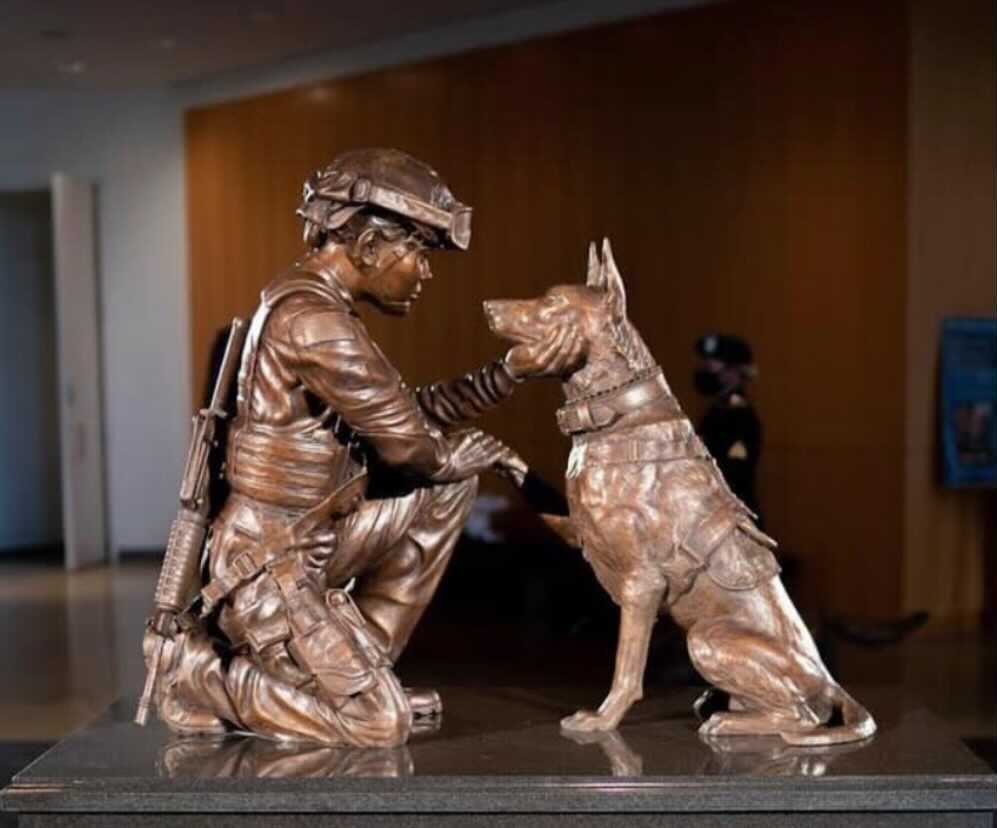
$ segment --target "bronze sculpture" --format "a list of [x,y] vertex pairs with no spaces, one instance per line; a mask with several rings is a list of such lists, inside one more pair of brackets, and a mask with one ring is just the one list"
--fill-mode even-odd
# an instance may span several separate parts
[[[543,343],[513,347],[505,357],[451,382],[410,390],[368,334],[354,307],[361,300],[390,315],[406,315],[431,274],[426,253],[435,249],[465,249],[470,241],[471,209],[457,201],[433,169],[396,149],[347,152],[307,180],[300,210],[309,253],[264,290],[240,355],[236,410],[225,448],[225,476],[232,491],[211,524],[206,544],[207,584],[198,583],[197,566],[206,521],[205,428],[196,429],[181,499],[184,507],[174,527],[144,645],[150,678],[136,721],[143,722],[150,703],[174,733],[220,734],[234,728],[276,738],[348,746],[391,747],[405,743],[415,715],[438,715],[442,705],[435,692],[404,690],[392,668],[437,587],[474,498],[479,473],[519,462],[500,441],[478,430],[459,430],[463,423],[507,398],[522,377],[560,373],[577,358],[581,338],[569,331]],[[199,418],[209,424],[223,414],[214,402]],[[223,369],[214,397],[224,401],[226,374]]]
[[[822,662],[813,641],[781,583],[772,540],[756,527],[750,511],[733,495],[673,394],[643,340],[627,318],[625,289],[607,240],[599,257],[591,245],[586,284],[556,286],[538,299],[488,301],[484,306],[492,331],[515,344],[557,339],[564,328],[580,331],[585,346],[562,380],[567,403],[557,411],[559,429],[573,440],[566,476],[570,518],[549,518],[549,523],[584,554],[599,581],[622,610],[613,686],[598,712],[580,711],[561,722],[570,731],[613,730],[632,704],[640,699],[651,631],[659,612],[667,610],[685,631],[691,661],[712,686],[697,702],[703,736],[776,735],[794,745],[823,745],[865,739],[876,730],[872,716],[836,683]],[[715,711],[727,695],[729,709]],[[843,723],[825,726],[838,714]]]

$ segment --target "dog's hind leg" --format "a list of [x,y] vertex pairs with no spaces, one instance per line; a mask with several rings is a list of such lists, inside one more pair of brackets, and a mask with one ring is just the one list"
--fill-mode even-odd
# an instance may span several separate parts
[[633,703],[643,697],[643,678],[646,664],[651,633],[659,611],[665,590],[661,588],[645,592],[621,605],[621,617],[613,682],[609,693],[597,712],[582,710],[561,721],[561,727],[571,731],[585,731],[610,730],[615,728]]
[[755,735],[809,732],[827,721],[833,711],[824,691],[828,677],[822,667],[799,653],[789,653],[774,638],[741,628],[732,622],[714,622],[706,625],[697,624],[690,629],[688,641],[690,656],[696,669],[710,682],[728,693],[737,703],[731,711],[713,713],[699,730],[704,735]]

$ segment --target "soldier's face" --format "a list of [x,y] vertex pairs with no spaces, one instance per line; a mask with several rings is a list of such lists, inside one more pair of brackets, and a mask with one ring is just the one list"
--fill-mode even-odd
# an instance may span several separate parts
[[363,296],[382,311],[394,315],[406,315],[420,296],[423,282],[433,278],[424,243],[415,235],[396,240],[381,239],[377,242],[370,265],[366,269]]

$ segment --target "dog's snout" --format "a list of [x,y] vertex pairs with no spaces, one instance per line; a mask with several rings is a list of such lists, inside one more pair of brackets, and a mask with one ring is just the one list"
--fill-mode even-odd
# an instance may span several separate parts
[[490,328],[494,331],[496,324],[496,312],[493,301],[487,300],[482,303],[482,304],[487,323]]
[[509,300],[487,300],[483,302],[484,313],[489,326],[494,332],[498,333],[504,324],[508,324],[510,320],[510,316],[509,312],[511,303]]
[[536,321],[534,309],[535,304],[529,300],[505,299],[483,301],[487,323],[491,331],[503,339],[517,343],[531,342],[537,338]]
[[494,299],[490,300],[484,300],[483,305],[486,313],[493,315],[497,315],[501,313],[504,307],[508,306],[510,302],[509,300],[501,300]]

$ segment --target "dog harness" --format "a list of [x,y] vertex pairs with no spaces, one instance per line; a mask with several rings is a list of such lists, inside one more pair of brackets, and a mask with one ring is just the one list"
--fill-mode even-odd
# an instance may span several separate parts
[[[691,422],[677,408],[677,417],[607,433],[603,430],[626,414],[660,398],[653,390],[659,380],[670,398],[659,368],[654,373],[637,376],[625,385],[576,401],[565,407],[574,413],[558,416],[562,430],[574,436],[567,477],[577,477],[585,467],[694,461],[711,464],[719,485],[703,497],[698,516],[675,543],[666,559],[657,564],[658,570],[668,581],[668,604],[672,603],[689,591],[699,574],[705,572],[720,588],[736,591],[750,589],[778,574],[781,569],[772,553],[777,543],[758,529],[753,522],[754,513],[731,492],[708,450],[697,435]],[[620,587],[612,573],[583,548],[583,553],[595,570],[598,578],[617,601]],[[567,431],[563,425],[569,416],[573,425],[586,425],[573,432]]]
[[583,454],[579,461],[600,465],[648,462],[665,462],[675,460],[708,458],[709,454],[687,417],[656,424],[654,437],[625,439],[629,429],[615,433],[611,439],[581,441],[573,450]]

